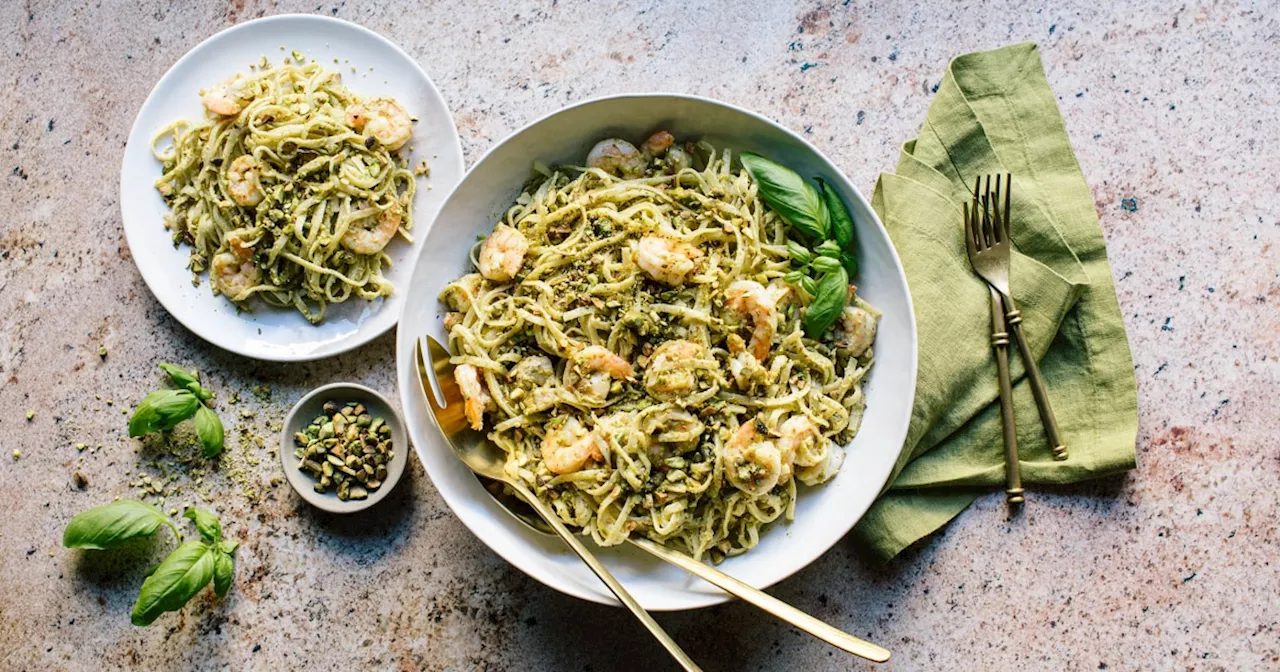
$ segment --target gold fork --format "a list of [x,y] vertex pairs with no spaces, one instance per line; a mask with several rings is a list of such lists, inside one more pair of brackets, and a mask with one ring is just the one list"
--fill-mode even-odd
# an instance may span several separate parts
[[[1019,463],[1008,360],[1008,336],[1001,296],[983,269],[998,277],[1002,275],[1007,287],[1008,267],[1007,237],[1003,248],[993,239],[990,212],[990,182],[988,178],[988,190],[981,200],[981,209],[976,186],[972,205],[964,203],[965,244],[969,259],[976,273],[983,278],[990,292],[992,321],[992,344],[995,351],[999,388],[999,399],[1006,466],[1006,498],[1011,505],[1024,502],[1024,491],[1021,485]],[[997,195],[1000,182],[997,178]]]
[[[1035,402],[1054,457],[1058,460],[1068,460],[1068,452],[1047,395],[1047,390],[1037,363],[1023,334],[1021,316],[1012,296],[1009,280],[1011,175],[1005,174],[1002,206],[1000,179],[997,175],[993,193],[990,176],[986,176],[986,189],[982,199],[983,211],[990,214],[983,218],[983,235],[973,237],[978,250],[970,249],[969,256],[975,271],[1003,296],[1009,328],[1018,347]],[[980,178],[976,178],[974,193],[974,208],[977,209]]]

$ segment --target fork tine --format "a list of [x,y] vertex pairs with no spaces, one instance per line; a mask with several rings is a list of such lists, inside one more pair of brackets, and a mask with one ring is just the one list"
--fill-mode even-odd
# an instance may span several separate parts
[[963,203],[964,215],[965,242],[967,252],[971,260],[976,251],[976,249],[972,219],[973,210],[971,210],[969,202]]
[[996,187],[991,193],[991,235],[992,243],[1000,243],[1005,241],[1005,232],[1001,228],[1005,226],[1001,222],[1000,199],[1000,175],[996,175]]
[[1004,203],[1002,211],[1002,218],[1003,235],[1006,240],[1010,240],[1010,219],[1011,207],[1010,203],[1011,193],[1011,183],[1012,177],[1011,173],[1006,173],[1005,178]]
[[981,176],[975,179],[975,184],[969,216],[969,220],[967,221],[969,238],[975,246],[975,250],[979,251],[984,248],[981,239],[981,227],[979,223],[980,214],[979,201],[980,184]]
[[992,225],[991,175],[986,175],[984,189],[982,199],[983,211],[982,222],[982,236],[984,243],[984,249],[990,247],[995,244]]

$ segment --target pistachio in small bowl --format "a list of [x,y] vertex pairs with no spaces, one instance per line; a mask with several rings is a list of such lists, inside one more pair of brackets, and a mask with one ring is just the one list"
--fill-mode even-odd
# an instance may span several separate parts
[[286,420],[282,436],[281,462],[287,478],[296,492],[314,506],[331,512],[344,513],[368,508],[384,497],[395,485],[405,468],[408,452],[407,437],[399,415],[389,402],[374,390],[355,384],[337,383],[318,388],[297,403]]

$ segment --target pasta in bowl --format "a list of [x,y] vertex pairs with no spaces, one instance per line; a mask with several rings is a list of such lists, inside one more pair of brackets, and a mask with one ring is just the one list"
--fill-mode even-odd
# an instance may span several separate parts
[[856,297],[856,287],[844,282],[837,320],[821,333],[805,332],[805,315],[816,303],[797,268],[813,255],[785,219],[761,198],[762,187],[731,153],[704,142],[677,143],[668,131],[657,131],[638,146],[614,137],[597,143],[580,167],[541,168],[492,232],[471,252],[476,270],[447,285],[439,298],[451,309],[444,318],[469,421],[506,451],[508,475],[521,479],[567,523],[581,527],[600,545],[615,545],[637,533],[715,563],[756,546],[761,526],[793,515],[799,485],[816,486],[835,476],[867,406],[861,383],[870,369],[878,313]]
[[[477,266],[486,241],[499,224],[519,230],[508,218],[529,204],[515,202],[529,191],[530,197],[556,172],[562,173],[557,190],[583,175],[587,157],[602,139],[623,139],[643,150],[643,141],[657,129],[665,129],[678,141],[670,146],[693,154],[690,169],[704,174],[712,154],[722,161],[728,149],[727,170],[734,180],[742,179],[742,166],[759,154],[804,176],[818,194],[833,191],[848,207],[855,236],[847,248],[856,254],[857,269],[846,277],[821,260],[816,239],[800,236],[813,260],[797,261],[769,225],[760,240],[760,267],[734,280],[752,280],[772,292],[786,288],[786,296],[777,296],[779,313],[766,360],[781,353],[799,353],[786,338],[812,314],[822,317],[809,327],[826,330],[814,340],[807,332],[798,337],[807,350],[822,352],[807,341],[832,344],[846,306],[861,307],[875,318],[873,307],[882,314],[875,320],[874,363],[868,351],[858,356],[864,405],[850,403],[851,439],[836,433],[826,436],[843,456],[843,463],[828,481],[809,487],[797,475],[804,466],[793,463],[778,495],[780,504],[767,510],[774,522],[749,525],[756,536],[740,536],[743,525],[703,546],[702,560],[713,561],[722,558],[722,569],[733,576],[763,589],[804,567],[843,538],[876,497],[893,468],[904,439],[915,389],[916,353],[913,311],[901,266],[887,234],[867,202],[838,170],[804,139],[751,112],[696,96],[670,94],[622,94],[569,106],[520,129],[485,153],[448,197],[440,213],[420,234],[423,246],[405,286],[407,296],[396,339],[397,379],[416,454],[447,506],[478,538],[519,570],[564,593],[607,604],[618,603],[592,573],[558,541],[525,528],[451,452],[435,422],[426,397],[431,392],[420,387],[414,345],[423,334],[450,345],[454,355],[477,357],[476,361],[455,360],[475,367],[480,390],[492,399],[478,398],[472,409],[481,411],[482,431],[491,435],[505,421],[520,413],[549,362],[557,399],[569,397],[564,372],[595,351],[579,351],[569,341],[598,346],[626,359],[633,369],[629,378],[608,374],[604,404],[582,408],[557,401],[558,411],[537,415],[525,426],[521,453],[531,457],[525,467],[537,481],[562,478],[555,488],[572,494],[576,488],[565,481],[597,477],[593,470],[619,471],[615,461],[622,453],[609,454],[598,444],[602,461],[589,452],[581,470],[557,475],[538,461],[552,415],[567,416],[561,422],[570,429],[559,436],[573,436],[572,417],[589,432],[597,429],[597,420],[615,413],[634,413],[680,401],[719,385],[717,394],[767,397],[770,393],[758,381],[750,392],[739,387],[727,358],[731,340],[739,340],[753,359],[754,320],[727,306],[729,281],[717,275],[714,284],[702,277],[726,270],[736,257],[722,251],[736,245],[722,229],[706,240],[685,238],[702,253],[677,286],[649,276],[635,260],[647,231],[636,229],[612,249],[612,262],[599,262],[611,275],[586,279],[588,288],[619,281],[624,263],[639,287],[613,293],[588,295],[607,304],[597,310],[597,322],[626,311],[623,305],[645,288],[647,321],[669,335],[632,336],[630,350],[624,351],[621,334],[611,346],[606,330],[592,321],[595,336],[573,330],[584,323],[581,315],[560,316],[565,338],[559,349],[543,350],[536,335],[524,336],[500,347],[494,342],[482,344],[486,354],[466,355],[451,331],[463,325],[474,333],[486,330],[473,321],[468,327],[464,307],[450,304],[467,298],[460,286],[446,292],[449,286],[474,273],[487,284],[475,285],[468,294],[483,301],[522,293],[511,288],[526,282],[537,258],[565,240],[568,233],[552,233],[540,244],[534,232],[521,232],[529,244],[511,281],[487,280]],[[596,554],[647,610],[699,608],[728,600],[728,595],[625,544],[602,546]],[[694,553],[702,537],[691,534],[700,519],[662,518],[657,493],[640,493],[623,528],[629,534],[650,535],[652,528],[626,528],[633,518],[658,510],[659,524],[679,523],[680,534],[667,534],[662,543]],[[689,414],[705,427],[697,436],[724,445],[755,416],[766,415],[768,411],[750,407],[746,412],[701,416],[701,408]],[[779,446],[783,425],[794,412],[777,413],[773,418],[763,417],[755,440],[747,444],[772,443],[783,460]],[[700,291],[710,296],[699,309],[712,319],[705,322],[706,341],[698,324],[655,306],[697,305],[689,302]],[[649,466],[649,475],[683,469],[687,478],[698,451],[678,455],[687,463],[682,467],[665,464],[645,449],[631,458]],[[603,375],[569,376],[573,388],[589,394],[604,387]],[[642,417],[622,434],[649,435],[681,429],[657,425],[641,426]],[[697,341],[706,355],[689,358],[683,347],[672,344],[660,352],[662,341]],[[726,497],[740,491],[724,479],[723,464],[703,457],[704,465],[720,471],[721,494]],[[612,174],[593,178],[617,183],[631,179],[675,181],[656,174],[649,176]],[[548,362],[525,364],[517,385],[515,366],[529,355],[543,355]],[[685,237],[703,225],[676,223],[669,228]],[[685,263],[653,265],[657,272],[683,273]],[[568,293],[568,284],[545,298],[547,305],[554,306]],[[513,412],[501,411],[496,397],[506,390]],[[579,501],[577,511],[600,510],[590,496]],[[680,188],[696,191],[691,174],[680,177]],[[615,234],[591,231],[589,246]],[[608,530],[618,519],[607,514],[596,530]],[[694,502],[688,495],[669,494],[667,504],[683,498],[686,506]],[[846,293],[849,277],[857,285],[856,302]],[[819,293],[826,308],[808,311]],[[789,225],[781,225],[787,241],[796,237]],[[650,372],[677,366],[671,377]],[[583,305],[568,306],[568,312],[596,304],[590,298]],[[684,208],[654,200],[654,208]],[[484,361],[499,359],[502,373]],[[843,377],[847,361],[839,361],[838,377]],[[709,397],[699,403],[703,407],[719,404]],[[654,506],[646,505],[644,494],[654,494]],[[685,479],[700,486],[707,476]],[[429,371],[429,386],[439,388]],[[489,387],[491,369],[497,386]],[[841,402],[852,401],[852,389]],[[460,284],[476,283],[475,276]]]

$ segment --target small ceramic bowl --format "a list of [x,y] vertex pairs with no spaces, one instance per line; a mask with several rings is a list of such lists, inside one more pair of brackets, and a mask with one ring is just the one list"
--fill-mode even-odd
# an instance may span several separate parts
[[[334,383],[317,388],[297,402],[285,420],[281,438],[281,463],[286,477],[292,487],[304,500],[320,509],[335,513],[351,513],[372,507],[388,495],[398,482],[405,469],[410,448],[403,420],[395,408],[381,394],[367,387],[350,383]],[[336,487],[319,494],[314,489],[316,479],[298,467],[299,460],[294,452],[297,448],[294,439],[295,433],[305,430],[315,417],[323,413],[323,405],[330,401],[340,404],[351,402],[363,404],[371,416],[383,419],[385,424],[390,427],[393,457],[387,464],[387,475],[381,486],[362,500],[349,499],[344,501],[337,497]]]

